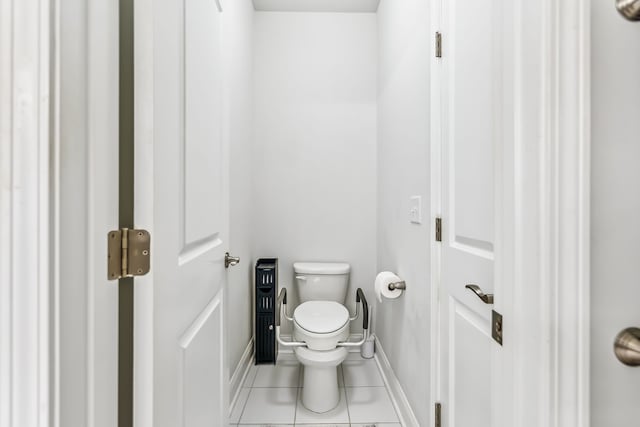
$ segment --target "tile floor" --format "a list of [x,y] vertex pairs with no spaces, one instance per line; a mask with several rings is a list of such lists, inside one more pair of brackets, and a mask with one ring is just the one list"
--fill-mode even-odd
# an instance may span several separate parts
[[351,353],[339,368],[338,374],[341,399],[337,408],[324,414],[317,414],[305,409],[300,400],[303,379],[301,366],[292,353],[281,353],[277,365],[263,365],[251,367],[232,413],[231,425],[281,427],[289,426],[325,427],[401,427],[400,423],[376,363],[373,359],[362,359],[358,353]]

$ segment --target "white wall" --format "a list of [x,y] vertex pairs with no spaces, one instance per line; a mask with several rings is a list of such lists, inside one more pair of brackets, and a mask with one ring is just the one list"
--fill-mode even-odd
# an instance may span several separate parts
[[[378,305],[375,311],[375,331],[421,425],[425,426],[429,424],[430,360],[430,268],[429,203],[430,191],[429,168],[430,103],[429,96],[430,68],[429,2],[416,0],[406,1],[382,0],[378,12],[379,50],[378,147],[378,248],[377,261],[378,269],[394,271],[407,281],[407,292],[401,298]],[[422,195],[423,225],[411,224],[408,219],[409,199],[412,195]]]
[[[293,285],[292,262],[297,261],[346,261],[352,265],[351,285],[347,301],[354,303],[356,286],[371,291],[375,275],[376,233],[376,80],[377,70],[376,15],[372,14],[257,12],[255,16],[254,53],[255,125],[253,157],[254,179],[253,207],[255,256],[277,256],[280,261],[280,284],[291,292],[293,305],[298,300]],[[368,300],[374,299],[369,291]]]
[[225,135],[229,140],[230,176],[230,254],[241,257],[241,262],[236,266],[228,270],[227,319],[228,330],[233,332],[228,334],[228,357],[231,376],[240,360],[243,353],[253,334],[252,321],[252,267],[253,263],[252,240],[253,236],[251,194],[252,159],[251,155],[253,128],[253,88],[252,79],[253,19],[254,13],[252,4],[249,0],[224,2],[223,21],[223,50],[225,69]]
[[625,367],[614,358],[612,350],[613,339],[618,332],[630,326],[640,327],[640,253],[637,248],[640,237],[640,166],[640,137],[637,124],[640,114],[640,23],[626,21],[616,12],[612,1],[592,0],[592,222],[591,257],[592,261],[591,330],[591,405],[592,427],[602,427],[635,424],[640,416],[638,397],[640,393],[640,369]]

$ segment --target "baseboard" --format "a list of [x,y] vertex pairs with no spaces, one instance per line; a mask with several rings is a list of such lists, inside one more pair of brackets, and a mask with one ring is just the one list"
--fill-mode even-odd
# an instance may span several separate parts
[[403,427],[419,427],[418,421],[412,409],[400,383],[393,370],[379,340],[375,336],[375,359],[382,374],[383,378],[391,397],[392,402],[400,419],[401,423]]
[[251,338],[239,362],[238,363],[230,380],[229,390],[230,396],[232,396],[229,407],[229,413],[231,414],[235,405],[243,383],[254,361],[254,351],[253,338]]

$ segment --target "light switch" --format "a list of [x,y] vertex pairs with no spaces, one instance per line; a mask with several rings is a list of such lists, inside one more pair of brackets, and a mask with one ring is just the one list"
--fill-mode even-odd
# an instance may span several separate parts
[[421,224],[422,220],[421,213],[421,196],[411,196],[409,206],[409,219],[411,223]]

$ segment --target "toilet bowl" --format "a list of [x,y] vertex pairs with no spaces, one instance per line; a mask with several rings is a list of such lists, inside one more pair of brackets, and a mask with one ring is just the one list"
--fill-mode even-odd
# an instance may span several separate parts
[[323,413],[332,410],[339,404],[340,396],[338,385],[337,368],[346,358],[348,353],[347,349],[343,347],[338,347],[331,350],[320,351],[316,350],[311,350],[305,347],[299,347],[294,350],[297,358],[303,366],[303,383],[301,400],[303,405],[309,410],[318,413]]

